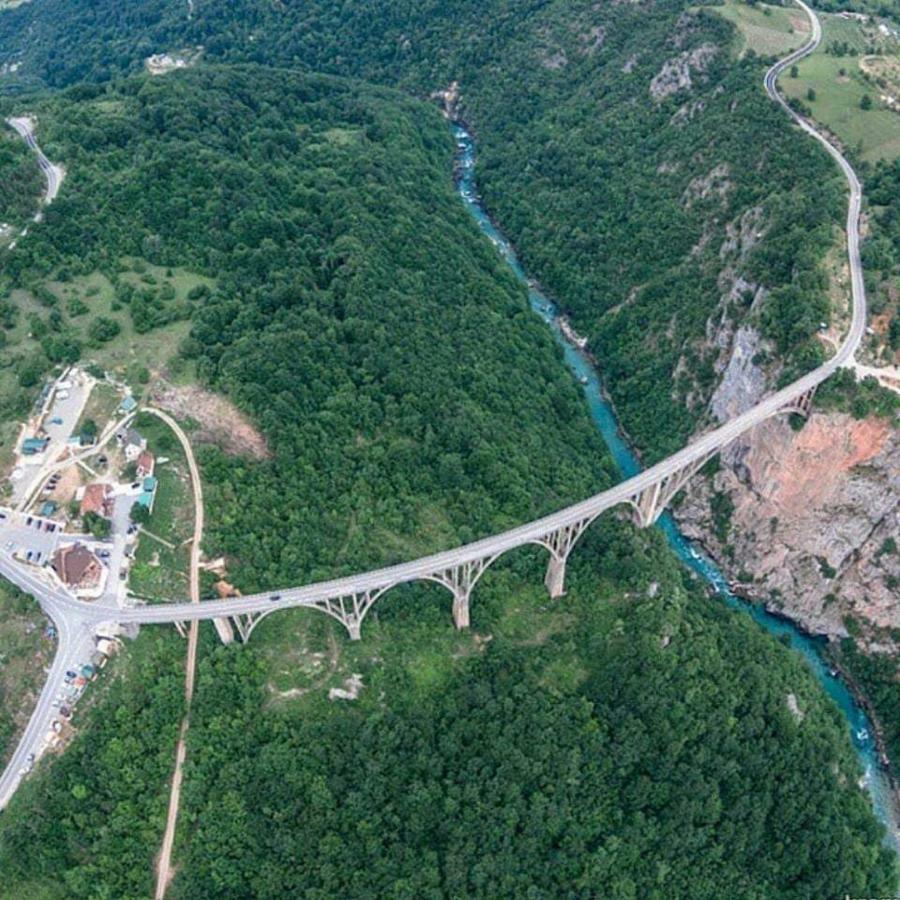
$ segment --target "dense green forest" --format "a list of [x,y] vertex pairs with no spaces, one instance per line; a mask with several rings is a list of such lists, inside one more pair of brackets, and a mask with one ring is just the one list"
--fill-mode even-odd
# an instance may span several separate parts
[[160,843],[165,819],[174,746],[183,704],[183,644],[173,631],[155,630],[130,647],[125,660],[107,668],[78,710],[73,723],[80,732],[61,756],[42,759],[35,774],[24,782],[0,820],[0,870],[3,874],[0,896],[7,898],[40,897],[146,897],[152,894],[151,857]]
[[[867,818],[866,801],[853,782],[854,763],[833,729],[843,727],[801,663],[784,655],[778,643],[685,585],[681,569],[669,563],[658,534],[635,539],[611,519],[580,550],[563,611],[572,617],[567,625],[548,613],[556,629],[538,645],[504,636],[503,601],[492,600],[489,584],[474,607],[474,629],[493,638],[481,655],[463,659],[429,694],[415,690],[408,672],[383,673],[350,709],[290,712],[258,715],[267,700],[266,675],[248,654],[222,648],[205,659],[202,694],[191,735],[190,848],[177,896],[277,897],[306,891],[313,896],[548,896],[573,895],[723,897],[824,895],[891,885],[889,855],[851,837]],[[386,599],[379,626],[409,627],[409,619],[423,610]],[[617,572],[619,600],[602,600],[595,572]],[[796,697],[800,716],[790,713],[788,695]],[[657,579],[657,597],[646,597],[652,579]]]
[[[517,555],[478,586],[471,634],[454,633],[444,604],[427,588],[392,593],[377,605],[360,645],[348,645],[328,618],[300,610],[282,615],[314,620],[319,638],[306,651],[337,653],[336,679],[357,671],[365,684],[357,700],[329,702],[321,682],[278,704],[271,683],[282,663],[265,653],[287,624],[272,616],[247,646],[220,647],[206,625],[191,724],[173,897],[691,896],[699,898],[881,896],[892,890],[892,860],[880,843],[839,714],[800,661],[741,615],[704,596],[654,531],[640,533],[607,516],[589,534],[573,560],[566,600],[547,604],[533,587],[542,561],[538,553]],[[147,896],[164,813],[164,786],[180,710],[180,641],[148,628],[133,648],[125,671],[104,688],[64,758],[41,769],[5,813],[0,848],[3,897]]]
[[[396,84],[424,96],[456,79],[461,83],[463,111],[478,133],[480,152],[479,180],[487,202],[517,246],[527,267],[575,318],[602,358],[605,378],[626,427],[651,460],[679,448],[704,414],[720,350],[706,322],[718,322],[723,330],[751,315],[773,342],[792,376],[816,363],[821,352],[812,335],[828,311],[819,259],[834,240],[833,226],[841,221],[842,182],[824,152],[795,132],[762,92],[760,60],[730,60],[731,25],[704,11],[688,14],[686,3],[669,0],[655,6],[653,16],[634,4],[600,6],[587,2],[473,3],[312,3],[286,7],[246,1],[228,5],[198,2],[192,18],[173,7],[152,2],[129,8],[50,0],[0,19],[0,55],[22,56],[22,76],[61,86],[80,79],[103,80],[136,68],[151,51],[202,44],[207,58],[284,64]],[[758,286],[769,292],[752,304]],[[655,426],[662,418],[670,424],[664,433]]]
[[[253,68],[202,68],[171,79],[136,78],[113,87],[77,88],[39,108],[47,152],[69,163],[67,190],[47,211],[45,224],[8,259],[7,272],[25,283],[37,273],[65,269],[70,277],[100,268],[116,279],[118,259],[136,253],[161,266],[185,266],[217,278],[218,288],[177,309],[194,321],[183,350],[203,380],[229,393],[261,425],[273,457],[255,465],[209,448],[201,454],[210,510],[209,548],[233,558],[235,575],[242,589],[300,581],[439,549],[563,505],[611,483],[610,465],[549,334],[527,308],[526,297],[455,198],[451,178],[452,139],[437,109],[383,89],[337,79]],[[119,282],[116,302],[129,306],[137,331],[150,313],[168,322],[171,307],[154,287],[134,289]],[[65,317],[57,316],[57,339],[67,346]]]
[[[113,286],[109,314],[125,311],[143,341],[178,323],[191,330],[179,348],[184,369],[233,399],[262,429],[272,456],[257,461],[201,447],[210,555],[227,555],[230,579],[243,590],[331,575],[463,542],[608,486],[614,473],[558,351],[517,284],[452,193],[452,137],[429,93],[460,79],[463,112],[479,138],[479,186],[529,266],[592,339],[626,424],[650,457],[680,446],[699,420],[715,376],[707,319],[754,320],[794,373],[817,359],[811,336],[823,316],[821,259],[841,217],[841,185],[824,154],[795,133],[760,92],[760,60],[729,61],[730,26],[673,0],[652,7],[554,0],[271,4],[249,0],[187,4],[43,0],[0,15],[0,62],[21,61],[20,71],[0,81],[0,113],[35,111],[45,152],[68,167],[65,190],[4,265],[4,291],[29,291],[37,305],[28,320],[40,350],[9,361],[23,390],[52,365],[86,355],[73,315],[43,284],[101,275]],[[640,533],[612,514],[594,528],[575,558],[567,599],[550,605],[538,593],[543,560],[535,553],[499,563],[479,584],[470,635],[454,634],[446,592],[418,587],[384,597],[353,647],[330,621],[301,612],[268,618],[247,647],[216,647],[207,628],[192,722],[173,896],[569,896],[574,895],[739,897],[889,894],[896,881],[837,710],[787,649],[702,594],[654,532]],[[0,865],[6,896],[133,896],[149,894],[181,701],[180,644],[147,628],[120,674],[85,712],[79,737],[59,762],[42,766],[2,816]],[[202,44],[201,65],[160,79],[134,73],[151,52]],[[366,687],[353,703],[328,702],[327,689],[360,672]],[[204,278],[183,297],[157,282],[175,267]],[[325,659],[331,674],[294,687],[293,672]]]
[[[4,125],[0,135],[0,224],[10,226],[14,230],[22,224],[37,211],[44,183],[41,173],[34,156],[21,139]],[[13,235],[11,230],[0,231],[0,246],[4,245]]]

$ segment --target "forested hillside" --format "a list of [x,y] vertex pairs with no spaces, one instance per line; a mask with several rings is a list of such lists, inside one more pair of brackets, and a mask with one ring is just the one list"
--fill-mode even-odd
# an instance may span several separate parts
[[[144,332],[175,314],[193,318],[190,338],[182,347],[203,380],[231,395],[261,425],[273,458],[252,464],[209,449],[202,457],[210,514],[209,550],[231,556],[242,589],[302,581],[437,550],[558,507],[609,484],[604,449],[580,409],[576,386],[561,365],[551,338],[528,310],[524,293],[476,230],[452,190],[450,134],[437,109],[383,89],[331,78],[259,69],[202,69],[158,80],[142,76],[109,88],[77,88],[38,107],[46,150],[69,165],[68,189],[48,210],[44,225],[9,258],[7,271],[24,283],[61,268],[72,276],[99,268],[115,280],[120,257],[137,254],[160,266],[183,266],[216,278],[219,287],[180,307],[151,286],[137,290],[118,281],[116,303],[129,306],[137,330]],[[57,314],[46,319],[64,337],[68,324]]]
[[10,240],[18,226],[22,225],[38,208],[43,188],[43,179],[34,156],[18,136],[4,125],[0,135],[0,224],[9,227],[0,229],[0,246],[4,245]]
[[[135,347],[182,327],[174,375],[152,359],[137,387],[159,375],[197,380],[232,399],[261,431],[269,454],[256,459],[200,445],[209,556],[226,556],[229,578],[241,590],[299,583],[452,546],[601,490],[616,477],[575,383],[522,290],[452,191],[452,134],[429,94],[459,80],[464,116],[478,137],[480,190],[528,264],[591,339],[625,423],[651,457],[681,446],[700,421],[739,322],[760,329],[759,359],[773,379],[815,360],[813,332],[827,312],[819,263],[840,219],[840,188],[822,154],[792,131],[761,94],[759,61],[731,62],[729,25],[678,0],[632,5],[569,0],[222,2],[40,0],[0,15],[0,62],[20,65],[0,78],[0,114],[35,113],[45,153],[68,168],[64,190],[13,253],[4,255],[0,289],[12,329],[32,335],[3,360],[24,393],[54,364],[91,357],[75,305],[59,288],[78,282],[92,317],[127,319]],[[567,597],[549,603],[540,583],[547,555],[533,547],[499,561],[477,586],[470,632],[453,631],[447,592],[431,584],[398,589],[381,599],[353,644],[328,617],[299,609],[268,617],[247,646],[219,647],[207,626],[191,720],[172,897],[693,896],[736,897],[887,896],[897,882],[838,711],[790,651],[704,594],[654,529],[639,531],[612,512],[593,527],[572,558]],[[175,733],[182,713],[177,639],[146,627],[114,679],[76,721],[80,733],[60,761],[43,760],[0,820],[0,897],[131,897],[151,894]],[[198,65],[157,79],[138,72],[148,54],[203,45]],[[193,287],[176,294],[174,274],[190,273]]]
[[[838,714],[801,663],[746,619],[698,593],[655,531],[638,533],[610,517],[593,528],[573,561],[568,596],[559,604],[538,601],[538,554],[518,555],[512,566],[487,573],[473,607],[473,633],[454,635],[434,588],[389,594],[370,617],[361,645],[347,645],[335,622],[300,610],[267,620],[248,646],[221,647],[207,629],[190,729],[174,897],[518,897],[530,895],[728,897],[884,896],[893,888],[891,855],[881,845]],[[152,890],[151,862],[161,830],[166,765],[179,709],[177,647],[148,629],[123,680],[113,684],[64,758],[29,785],[6,812],[0,840],[1,897],[147,896]],[[274,687],[287,660],[266,653],[273,640],[294,668],[307,669],[312,658],[332,657],[332,677],[311,676],[289,698]],[[326,689],[354,671],[362,677],[358,700],[328,702]],[[280,636],[292,619],[315,635],[297,656]]]
[[[785,360],[788,377],[816,363],[823,353],[813,334],[829,313],[822,259],[841,220],[841,182],[824,152],[795,132],[761,90],[762,66],[752,57],[737,65],[730,55],[733,26],[706,12],[689,12],[687,2],[656,3],[650,16],[643,5],[576,2],[405,4],[390,2],[277,6],[247,0],[231,6],[199,2],[189,20],[178,8],[151,3],[124,10],[47,0],[0,22],[0,56],[24,54],[19,75],[64,85],[80,78],[101,79],[136,67],[149,52],[201,44],[207,57],[277,63],[398,84],[423,96],[458,79],[464,113],[477,131],[481,153],[479,178],[489,207],[516,243],[528,268],[574,316],[576,327],[591,338],[623,423],[651,459],[675,450],[707,415],[707,405],[740,324],[748,321],[760,334],[751,353],[775,381]],[[84,45],[78,34],[105,35]]]
[[[231,5],[198,2],[190,18],[182,8],[148,2],[125,8],[43,1],[0,17],[0,52],[22,64],[5,82],[11,92],[37,78],[51,84],[100,81],[139,67],[146,54],[168,48],[203,45],[204,59],[247,60],[343,73],[400,86],[423,97],[457,79],[461,88],[461,111],[477,133],[480,153],[478,179],[488,205],[516,244],[527,267],[573,316],[576,328],[590,338],[622,422],[649,462],[682,446],[693,430],[753,400],[767,382],[786,381],[820,361],[824,352],[814,333],[831,314],[823,255],[840,241],[844,187],[822,149],[796,132],[761,90],[762,63],[750,54],[739,62],[732,55],[733,26],[705,10],[671,0],[648,11],[641,5],[544,2],[490,6],[474,2],[407,4],[391,2],[273,6],[247,0]],[[734,356],[751,360],[747,381],[753,387],[710,401],[729,360]],[[165,231],[196,240],[158,222],[144,229],[150,249],[128,237],[133,250],[173,258]],[[868,263],[885,255],[874,245],[863,248]],[[891,177],[884,175],[877,196],[890,195]],[[74,98],[94,90],[80,84]]]

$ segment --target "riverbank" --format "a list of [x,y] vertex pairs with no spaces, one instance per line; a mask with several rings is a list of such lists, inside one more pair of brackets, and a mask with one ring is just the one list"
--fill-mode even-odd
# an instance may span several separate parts
[[[874,730],[865,711],[845,684],[831,675],[819,644],[789,620],[782,620],[761,607],[740,599],[729,590],[728,581],[710,557],[701,553],[682,535],[670,513],[664,513],[658,524],[678,558],[708,583],[710,587],[727,605],[744,611],[773,636],[786,638],[790,646],[804,657],[826,693],[832,698],[847,720],[852,744],[857,754],[874,810],[887,829],[891,846],[900,850],[900,833],[897,826],[898,808],[893,787],[880,772],[878,764],[879,754],[872,736]],[[530,306],[553,331],[563,351],[565,362],[582,387],[592,419],[604,439],[622,475],[628,478],[641,470],[640,461],[621,429],[612,406],[604,392],[596,360],[584,349],[574,346],[564,335],[558,307],[541,291],[525,271],[508,239],[491,219],[481,202],[475,187],[475,141],[464,123],[458,120],[452,123],[457,149],[454,171],[458,192],[470,213],[521,282],[527,286]]]

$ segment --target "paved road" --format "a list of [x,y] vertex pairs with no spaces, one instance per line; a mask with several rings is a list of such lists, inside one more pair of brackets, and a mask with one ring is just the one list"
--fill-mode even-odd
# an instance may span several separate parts
[[[813,11],[801,0],[797,0],[813,23],[809,43],[772,67],[765,76],[765,89],[797,122],[802,129],[819,141],[838,163],[850,187],[847,222],[848,255],[852,288],[852,319],[850,329],[834,357],[793,384],[773,394],[748,411],[698,439],[674,455],[613,488],[553,514],[483,540],[402,564],[300,587],[279,590],[276,602],[270,592],[216,601],[133,607],[115,611],[81,602],[60,590],[49,590],[39,584],[24,588],[34,593],[61,630],[60,655],[67,651],[64,633],[113,618],[119,623],[160,623],[218,618],[304,605],[309,606],[329,599],[358,595],[417,580],[467,564],[495,558],[507,550],[529,543],[545,544],[547,536],[564,527],[589,521],[605,510],[623,503],[634,503],[642,492],[712,455],[761,422],[790,406],[843,366],[850,365],[865,331],[866,303],[859,253],[858,222],[862,191],[855,173],[841,153],[786,105],[774,88],[778,73],[815,49],[821,40],[821,27]],[[8,571],[15,566],[0,555],[0,571],[18,584],[21,573]],[[0,781],[0,805],[4,800],[3,787],[9,774],[9,768]]]
[[88,660],[95,646],[91,626],[74,615],[58,612],[59,604],[70,602],[72,598],[62,590],[54,587],[27,567],[14,561],[5,550],[0,555],[0,573],[23,590],[37,598],[43,610],[57,627],[57,650],[45,683],[28,724],[0,780],[0,810],[5,806],[17,787],[30,754],[39,755],[43,741],[57,712],[52,703],[64,684],[65,672]]
[[62,169],[49,161],[37,143],[33,134],[34,124],[30,118],[21,117],[7,119],[8,124],[18,132],[37,156],[38,162],[47,182],[44,199],[44,204],[50,204],[57,196],[64,174]]

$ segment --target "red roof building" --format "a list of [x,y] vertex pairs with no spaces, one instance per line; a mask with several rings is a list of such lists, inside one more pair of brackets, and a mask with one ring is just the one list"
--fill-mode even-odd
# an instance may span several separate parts
[[136,469],[137,478],[142,479],[153,475],[155,466],[155,458],[152,452],[145,449],[140,454],[137,460]]
[[88,511],[107,518],[112,515],[113,501],[112,488],[109,484],[93,483],[86,487],[80,503],[80,513],[83,517]]

